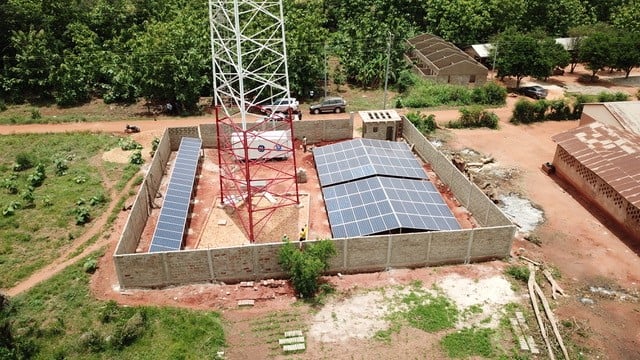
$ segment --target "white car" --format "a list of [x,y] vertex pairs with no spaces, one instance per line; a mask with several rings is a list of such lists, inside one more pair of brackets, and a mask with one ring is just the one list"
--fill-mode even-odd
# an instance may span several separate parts
[[274,103],[270,105],[266,105],[262,106],[262,111],[267,114],[276,113],[285,113],[290,109],[294,112],[298,111],[299,102],[294,98],[280,98],[282,99],[277,99]]

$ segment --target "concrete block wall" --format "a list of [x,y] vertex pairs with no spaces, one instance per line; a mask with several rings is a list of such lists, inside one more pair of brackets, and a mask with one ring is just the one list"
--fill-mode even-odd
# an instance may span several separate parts
[[190,137],[199,138],[199,127],[195,126],[191,126],[189,127],[178,127],[168,128],[169,135],[171,142],[171,151],[178,151],[179,147],[182,137]]
[[217,148],[217,127],[214,119],[211,124],[203,124],[199,125],[199,129],[200,139],[202,140],[202,144],[203,148]]
[[129,217],[123,230],[116,249],[116,254],[127,254],[135,252],[149,215],[149,210],[151,206],[160,185],[166,164],[171,154],[169,133],[165,131],[162,136],[143,182],[141,185],[135,200],[129,213]]
[[[472,208],[477,219],[490,227],[452,231],[400,234],[334,240],[338,254],[331,259],[328,273],[351,273],[379,271],[395,267],[419,267],[455,263],[466,263],[508,257],[516,228],[489,199],[474,185],[467,181],[460,172],[404,119],[403,128],[407,130],[403,136],[425,160],[431,162],[441,178],[467,208]],[[149,199],[153,199],[157,191],[156,180],[147,176],[141,188],[113,258],[115,263],[121,288],[149,288],[183,284],[210,282],[235,282],[286,277],[278,263],[278,253],[282,243],[262,244],[228,248],[193,250],[165,253],[135,253],[135,249],[148,217]],[[178,144],[181,136],[191,136],[199,128],[180,128],[180,130],[167,131],[160,143],[158,157],[164,161],[154,159],[149,173],[152,178],[160,178],[169,157],[171,145]],[[344,120],[333,123],[339,129],[324,133],[331,121],[321,120],[300,123],[306,131],[320,139],[326,136],[350,138],[353,130],[353,120]]]
[[410,121],[403,117],[403,138],[409,143],[414,145],[414,151],[427,162],[431,164],[432,167],[442,182],[448,186],[456,197],[474,216],[480,225],[489,227],[494,226],[506,226],[513,225],[511,222],[502,212],[476,185],[472,183],[440,152],[420,133]]
[[[335,240],[337,255],[330,260],[328,274],[343,273],[356,273],[382,271],[391,268],[411,268],[478,261],[508,257],[514,226],[490,228],[440,232],[385,235],[370,237],[339,239]],[[283,278],[287,276],[278,265],[278,252],[283,243],[272,243],[228,248],[193,250],[163,253],[144,253],[115,256],[121,288],[145,288],[184,284],[214,282],[236,283],[242,281],[253,281],[272,278]],[[312,244],[316,240],[305,242],[305,246]]]
[[346,118],[336,119],[314,120],[303,120],[293,122],[294,130],[294,138],[299,139],[306,135],[309,144],[311,144],[322,141],[333,141],[349,139],[353,138],[354,126],[353,113],[343,114]]

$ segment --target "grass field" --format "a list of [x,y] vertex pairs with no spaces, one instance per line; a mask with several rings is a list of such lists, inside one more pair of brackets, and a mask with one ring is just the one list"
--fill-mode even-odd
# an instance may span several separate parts
[[[10,287],[59,256],[62,249],[85,232],[86,228],[80,222],[86,221],[90,222],[104,212],[110,200],[108,184],[119,181],[126,174],[129,178],[134,175],[126,164],[104,163],[99,156],[102,152],[117,146],[118,137],[106,134],[75,133],[71,134],[18,135],[0,136],[0,147],[3,151],[0,155],[0,260],[0,288]],[[20,163],[25,168],[20,170],[15,166]]]
[[11,299],[14,340],[21,355],[36,359],[216,359],[217,352],[224,349],[225,341],[220,315],[216,312],[194,311],[165,307],[122,307],[113,302],[96,301],[89,293],[89,280],[91,275],[85,272],[83,264],[101,255],[94,254],[89,258],[68,268],[58,275],[23,294]]

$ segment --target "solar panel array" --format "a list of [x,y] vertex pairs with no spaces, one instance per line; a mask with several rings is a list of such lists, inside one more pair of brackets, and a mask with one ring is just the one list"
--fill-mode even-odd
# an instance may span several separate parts
[[336,238],[353,237],[384,233],[399,229],[424,231],[461,229],[454,216],[433,184],[427,181],[375,176],[346,183],[326,187],[322,188],[333,236]]
[[413,154],[406,143],[371,139],[355,139],[334,144],[314,148],[314,158],[321,186],[329,186],[376,175],[381,175],[415,179],[429,179],[420,163]]
[[198,138],[183,137],[175,161],[156,227],[152,240],[149,252],[176,251],[181,249],[188,214],[199,160],[202,141]]

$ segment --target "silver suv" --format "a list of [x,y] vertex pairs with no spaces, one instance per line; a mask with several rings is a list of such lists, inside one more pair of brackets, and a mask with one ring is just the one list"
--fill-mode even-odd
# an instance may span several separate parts
[[310,113],[317,114],[327,112],[333,112],[338,113],[345,112],[347,104],[345,100],[340,97],[327,97],[321,101],[321,103],[310,106]]
[[280,98],[282,99],[277,99],[274,103],[270,105],[266,105],[262,106],[262,111],[267,114],[276,113],[286,113],[290,108],[294,112],[298,111],[299,102],[294,98]]

